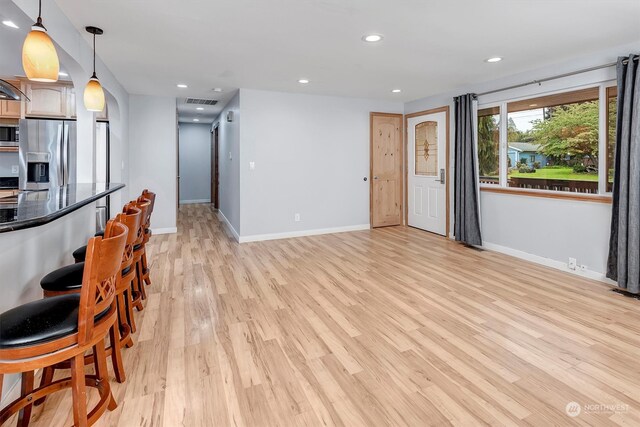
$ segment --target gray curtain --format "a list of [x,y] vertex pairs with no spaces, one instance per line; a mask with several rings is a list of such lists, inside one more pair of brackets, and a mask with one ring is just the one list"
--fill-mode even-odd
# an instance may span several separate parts
[[611,229],[607,270],[607,277],[617,281],[619,287],[633,294],[640,294],[640,117],[640,74],[638,70],[638,56],[631,54],[629,58],[619,57],[617,65],[617,86],[618,92],[615,161]]
[[454,98],[455,104],[455,138],[454,189],[454,230],[455,240],[471,245],[482,245],[479,215],[478,190],[477,184],[478,178],[474,137],[475,133],[474,124],[474,113],[473,102],[475,98],[475,94],[466,94]]

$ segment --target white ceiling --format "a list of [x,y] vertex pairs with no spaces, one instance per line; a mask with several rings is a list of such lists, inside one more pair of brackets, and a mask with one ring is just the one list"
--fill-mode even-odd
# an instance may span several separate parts
[[[214,117],[238,87],[294,92],[408,101],[453,89],[459,86],[483,82],[640,40],[640,0],[256,0],[154,0],[55,0],[79,30],[90,24],[102,27],[106,32],[98,41],[98,54],[130,93],[211,98],[221,101],[207,113]],[[360,38],[367,33],[384,34],[384,40],[376,45],[365,44]],[[491,65],[483,59],[498,55],[506,59]],[[312,82],[306,86],[297,83],[298,78],[307,78]],[[177,89],[176,83],[186,83],[189,89]],[[224,88],[223,94],[211,92],[214,87]],[[402,94],[391,94],[393,88],[402,88]],[[181,106],[182,116],[189,113]]]

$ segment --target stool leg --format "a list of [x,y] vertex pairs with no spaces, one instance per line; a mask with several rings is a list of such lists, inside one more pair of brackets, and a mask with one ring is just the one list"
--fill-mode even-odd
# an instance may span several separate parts
[[[29,394],[33,391],[34,381],[34,374],[33,370],[28,372],[22,372],[21,391],[21,396],[25,396]],[[29,424],[33,405],[31,403],[19,411],[19,416],[17,425],[20,427],[27,427]]]
[[[50,367],[45,367],[42,372],[42,376],[40,382],[40,387],[42,387],[52,383],[55,371],[55,368],[52,366],[48,366]],[[42,397],[34,402],[34,406],[38,406],[45,402],[46,397]]]
[[73,407],[74,427],[87,427],[88,423],[87,404],[86,400],[87,396],[85,378],[84,366],[85,366],[83,353],[71,358],[71,374]]
[[143,301],[147,299],[146,290],[144,284],[144,273],[142,265],[142,257],[136,264],[138,290],[141,293]]
[[118,310],[119,333],[120,341],[120,347],[125,346],[129,348],[133,346],[133,340],[131,335],[132,329],[128,319],[126,299],[126,289],[119,293],[116,299]]
[[151,285],[151,283],[149,271],[146,254],[146,249],[142,256],[142,268],[144,276],[144,281],[145,281],[147,285]]
[[121,351],[121,347],[120,343],[119,334],[116,330],[118,323],[117,321],[110,329],[109,332],[111,351],[112,364],[117,382],[122,383],[126,380],[126,376],[122,359]]
[[[101,341],[96,344],[93,349],[94,353],[95,361],[94,365],[97,379],[98,378],[99,383],[108,385],[109,378],[107,372],[106,360],[107,358],[104,345],[104,341]],[[117,408],[117,404],[110,390],[110,400],[107,408],[111,411],[115,410]],[[99,386],[99,391],[102,392],[102,388],[101,390]]]
[[134,333],[136,332],[136,326],[133,309],[133,299],[131,291],[131,287],[133,286],[133,280],[125,291],[125,302],[127,314],[128,322],[131,328],[131,332]]

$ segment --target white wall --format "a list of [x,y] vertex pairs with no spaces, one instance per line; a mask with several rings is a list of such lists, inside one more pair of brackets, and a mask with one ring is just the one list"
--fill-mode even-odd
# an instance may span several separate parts
[[[486,247],[565,269],[569,257],[576,258],[578,263],[586,266],[591,277],[603,279],[606,268],[611,209],[609,204],[540,198],[481,192],[480,202],[481,206],[482,236]],[[637,50],[637,44],[623,46],[593,55],[578,58],[550,67],[534,70],[507,78],[478,85],[462,87],[457,90],[418,100],[404,104],[406,114],[447,105],[451,106],[451,145],[455,134],[453,97],[465,93],[478,93],[613,62],[621,55],[626,55]],[[616,79],[613,67],[548,82],[478,97],[479,105],[493,103],[511,99],[539,95],[555,91],[595,85]],[[453,149],[450,164],[453,169]]]
[[[240,232],[240,171],[239,167],[240,153],[240,93],[238,93],[226,105],[212,127],[219,126],[219,187],[219,211],[224,217],[232,229],[234,235],[237,240]],[[229,111],[233,112],[234,117],[232,122],[227,122],[226,118]]]
[[[241,241],[305,234],[317,231],[369,228],[369,182],[362,179],[369,176],[369,113],[373,111],[399,113],[403,111],[403,103],[361,99],[285,93],[244,89],[240,89],[242,117],[240,147]],[[293,221],[295,213],[300,213],[300,222]],[[255,162],[255,170],[250,170],[250,162]]]
[[131,125],[129,129],[129,156],[131,163],[129,174],[130,185],[129,194],[131,198],[137,197],[145,187],[157,194],[152,222],[152,227],[155,233],[176,232],[176,208],[177,146],[176,99],[171,97],[150,96],[142,95],[131,95],[129,99],[129,121]]
[[180,204],[210,202],[211,192],[211,126],[207,124],[201,124],[179,123],[179,142],[180,184]]

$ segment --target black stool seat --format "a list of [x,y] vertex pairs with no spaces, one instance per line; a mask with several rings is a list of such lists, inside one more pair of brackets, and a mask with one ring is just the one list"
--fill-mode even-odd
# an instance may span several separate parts
[[86,256],[87,247],[86,245],[77,249],[72,253],[73,257],[76,262],[81,262],[85,260]]
[[[86,255],[87,246],[85,245],[75,250],[73,253],[74,260],[76,260],[76,262],[80,262],[85,261]],[[95,237],[104,237],[104,230],[96,233],[95,232]]]
[[42,278],[40,284],[43,290],[50,291],[61,291],[80,290],[82,285],[83,271],[85,263],[83,262],[78,263],[66,266],[53,271]]
[[[0,349],[30,346],[56,340],[76,333],[78,329],[78,316],[80,297],[79,293],[46,298],[22,305],[0,314]],[[95,317],[96,321],[108,314],[109,307]]]
[[[80,290],[82,286],[83,271],[85,263],[81,262],[57,269],[43,277],[40,283],[43,290],[56,292],[76,290]],[[131,265],[120,272],[124,276],[131,271]]]

